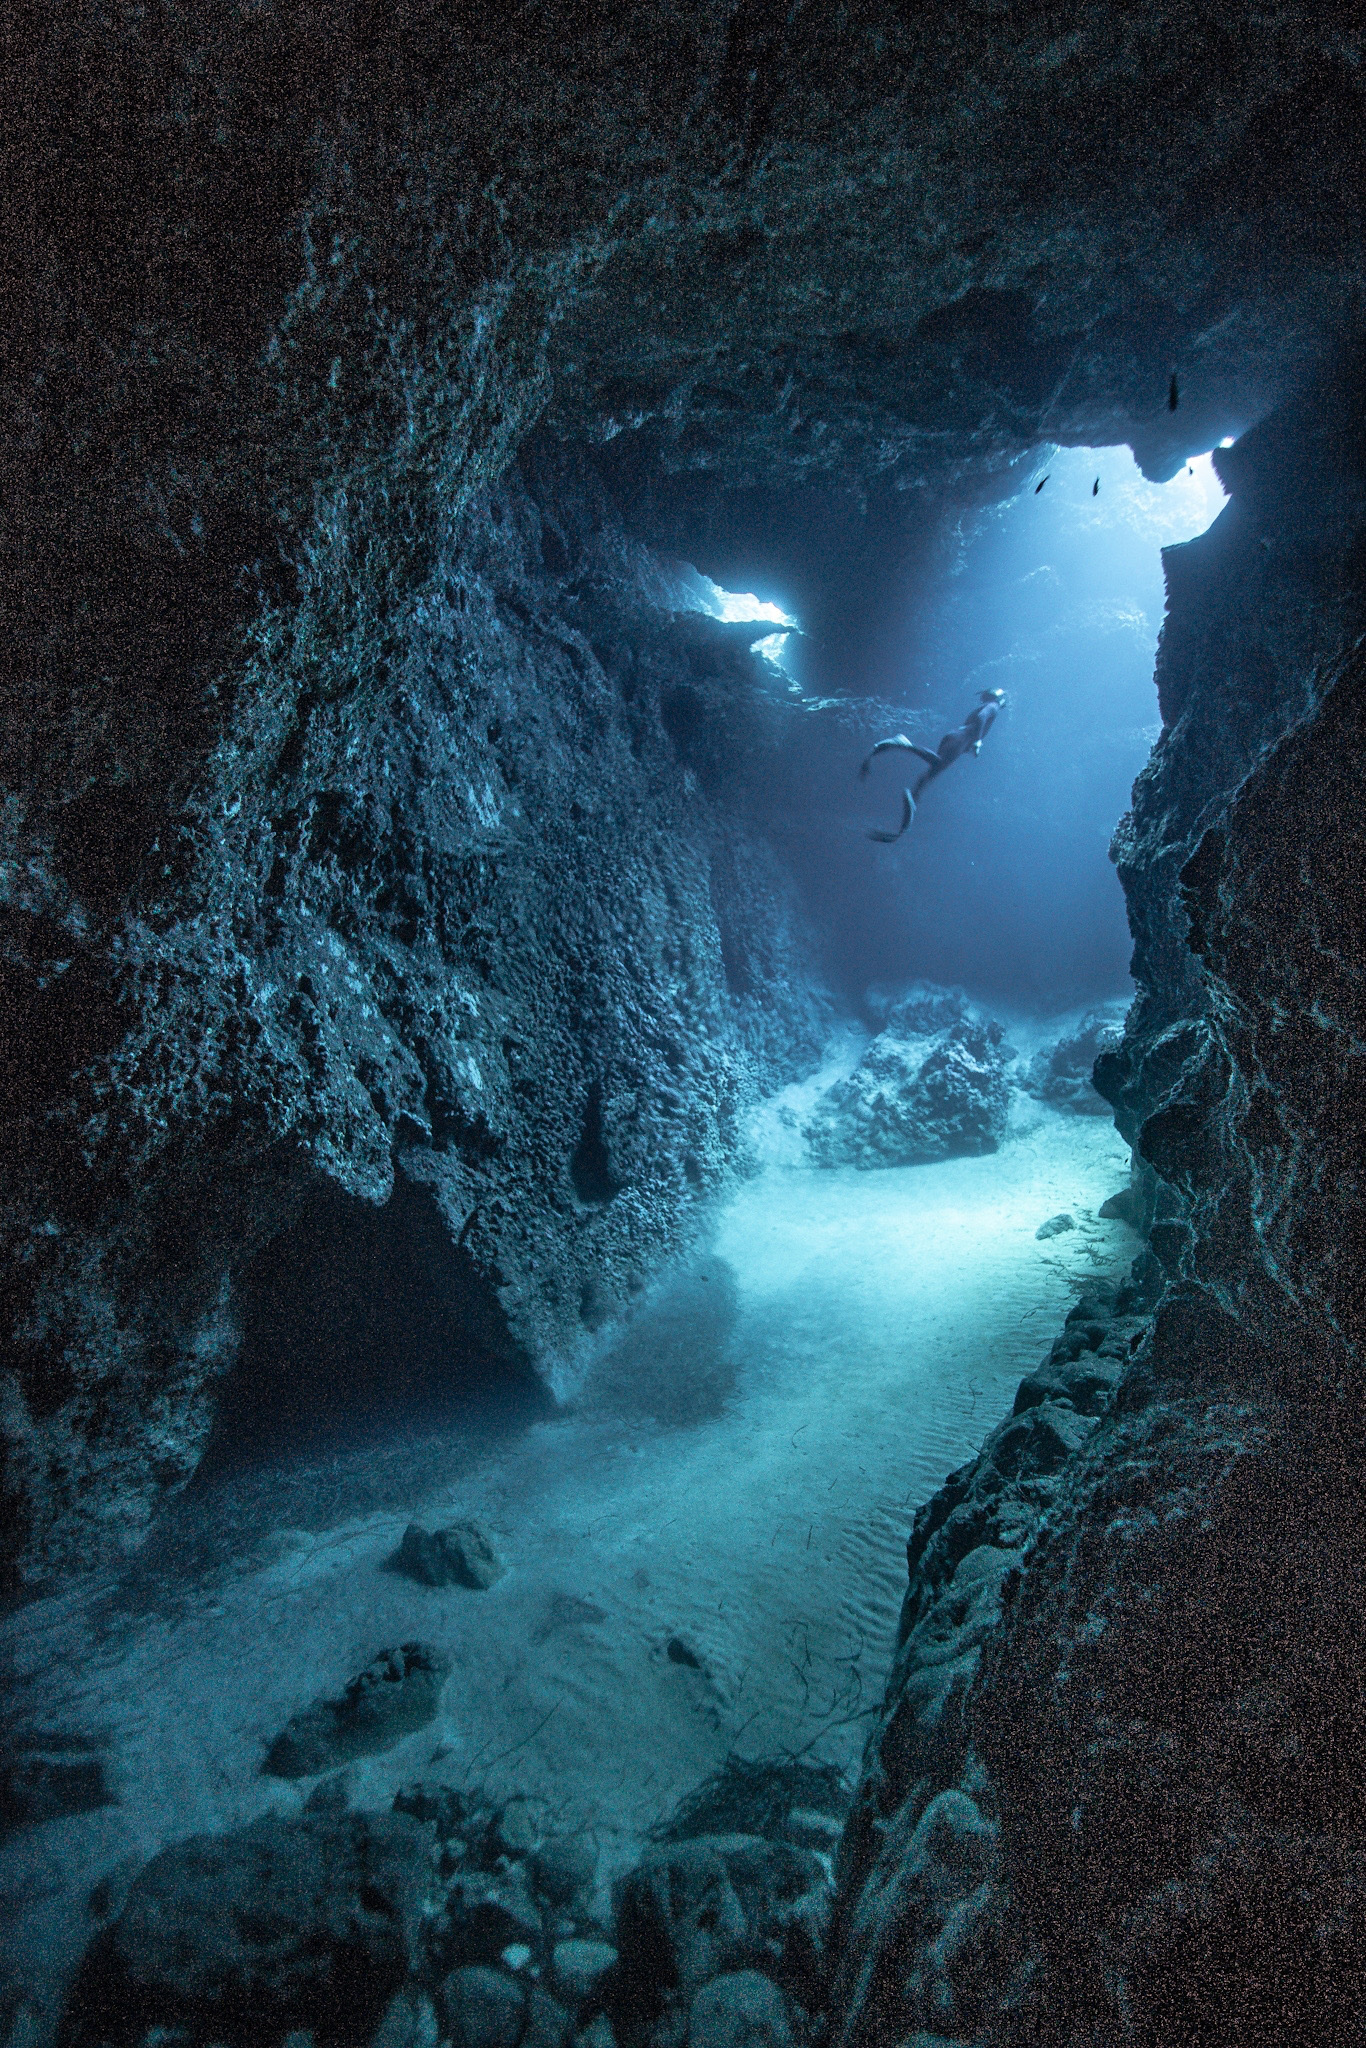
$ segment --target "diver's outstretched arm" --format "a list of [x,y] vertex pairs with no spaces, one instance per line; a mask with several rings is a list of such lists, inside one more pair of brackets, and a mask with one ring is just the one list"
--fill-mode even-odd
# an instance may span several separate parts
[[914,815],[915,805],[909,789],[903,789],[903,813],[900,827],[894,831],[871,829],[868,833],[869,838],[879,843],[890,844],[898,840],[909,826]]
[[901,734],[879,741],[864,760],[858,770],[860,779],[867,779],[874,760],[881,754],[889,750],[902,750],[917,751],[907,737]]

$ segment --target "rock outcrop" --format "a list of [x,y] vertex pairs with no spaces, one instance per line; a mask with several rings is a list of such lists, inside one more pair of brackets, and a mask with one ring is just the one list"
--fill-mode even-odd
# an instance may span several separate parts
[[1104,1053],[1117,1049],[1123,1034],[1123,1017],[1113,1008],[1089,1012],[1074,1029],[1064,1034],[1051,1049],[1038,1051],[1025,1069],[1024,1084],[1029,1092],[1068,1112],[1083,1115],[1111,1115],[1111,1106],[1096,1090],[1091,1079],[1096,1061]]
[[[829,1802],[832,1772],[794,1762],[732,1761],[687,1800],[643,1861],[615,1884],[610,1910],[593,1893],[598,1853],[587,1836],[555,1836],[532,1801],[490,1802],[483,1793],[417,1783],[398,1793],[392,1815],[345,1811],[345,1787],[328,1780],[297,1820],[266,1819],[219,1837],[198,1837],[161,1852],[135,1878],[120,1912],[89,1947],[67,2007],[62,2035],[69,2048],[112,2048],[173,2038],[191,2048],[285,2042],[306,2030],[322,2047],[418,2048],[446,2038],[473,2048],[562,2048],[569,2039],[665,2046],[692,2022],[692,2038],[715,2044],[806,2041],[825,1998],[831,1886],[829,1856],[796,1838],[817,1829],[828,1844],[839,1828],[830,1814],[793,1805],[803,1795]],[[698,1832],[723,1812],[769,1832]]]
[[[826,1015],[783,873],[728,803],[723,771],[691,768],[685,719],[729,725],[736,752],[764,750],[763,707],[742,633],[666,607],[625,542],[578,540],[574,589],[545,569],[549,516],[511,485],[483,503],[484,539],[446,556],[443,580],[393,651],[387,699],[318,696],[284,706],[243,693],[205,770],[174,861],[142,860],[135,897],[94,923],[50,866],[9,866],[10,1082],[21,1107],[4,1197],[12,1255],[6,1421],[6,1540],[29,1573],[138,1534],[160,1489],[189,1476],[211,1423],[214,1382],[235,1361],[252,1256],[335,1189],[358,1204],[386,1202],[397,1177],[435,1211],[422,1256],[446,1266],[468,1371],[520,1359],[562,1385],[589,1330],[626,1305],[659,1263],[688,1245],[735,1161],[741,1111],[759,1088],[818,1054]],[[70,1042],[98,984],[99,1042]],[[391,1207],[400,1237],[413,1203]]]
[[899,1018],[873,1040],[851,1073],[821,1096],[804,1131],[813,1161],[828,1166],[847,1164],[864,1169],[908,1165],[965,1154],[994,1152],[1006,1132],[1011,1089],[1001,1047],[1003,1032],[996,1022],[961,1018],[930,1037],[903,1037]]

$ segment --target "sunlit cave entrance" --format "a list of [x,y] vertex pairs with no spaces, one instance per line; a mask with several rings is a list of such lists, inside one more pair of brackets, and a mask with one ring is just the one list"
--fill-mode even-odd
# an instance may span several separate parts
[[[867,988],[919,979],[960,985],[1004,1013],[1048,1016],[1127,994],[1130,934],[1107,848],[1161,725],[1152,673],[1164,606],[1163,550],[1203,535],[1227,501],[1209,452],[1192,455],[1166,484],[1146,481],[1127,448],[1053,449],[1022,466],[1008,497],[943,525],[901,580],[862,562],[842,615],[838,585],[820,589],[820,631],[765,635],[755,650],[767,656],[772,688],[795,704],[781,786],[758,794],[767,829],[786,852],[824,940],[831,979],[856,1007]],[[902,787],[920,767],[899,753],[880,759],[866,782],[856,780],[857,763],[876,740],[898,732],[932,751],[989,688],[1005,691],[1005,706],[979,758],[962,761],[924,796],[911,830],[885,851],[868,845],[867,830],[900,823]],[[744,533],[730,529],[703,556],[704,567],[739,584],[757,622],[787,605],[805,627],[800,574],[774,569],[774,539],[747,556]],[[843,518],[816,511],[810,523],[828,526],[830,555],[853,552]],[[887,538],[871,521],[867,550],[874,560]],[[718,596],[738,618],[741,595],[725,589]]]

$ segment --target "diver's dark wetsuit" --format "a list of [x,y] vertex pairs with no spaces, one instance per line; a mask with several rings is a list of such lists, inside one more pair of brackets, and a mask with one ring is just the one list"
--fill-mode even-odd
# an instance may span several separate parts
[[980,692],[978,705],[969,713],[961,726],[944,735],[934,753],[911,742],[902,734],[878,743],[860,767],[860,777],[866,777],[877,754],[890,749],[908,751],[926,763],[925,769],[912,788],[903,789],[903,815],[900,827],[895,831],[871,830],[868,836],[881,843],[893,843],[908,828],[914,814],[916,803],[923,788],[965,753],[980,754],[981,746],[1004,701],[1004,693],[998,690]]

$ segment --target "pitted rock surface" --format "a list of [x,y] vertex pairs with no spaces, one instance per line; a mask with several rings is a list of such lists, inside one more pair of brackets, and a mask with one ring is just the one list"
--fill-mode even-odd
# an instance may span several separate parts
[[1004,1136],[1009,1113],[1010,1083],[1000,1048],[1003,1035],[999,1024],[963,1019],[929,1039],[899,1037],[890,1027],[873,1041],[851,1074],[822,1095],[804,1131],[814,1160],[821,1165],[847,1164],[866,1169],[914,1164],[964,1154],[994,1152]]

